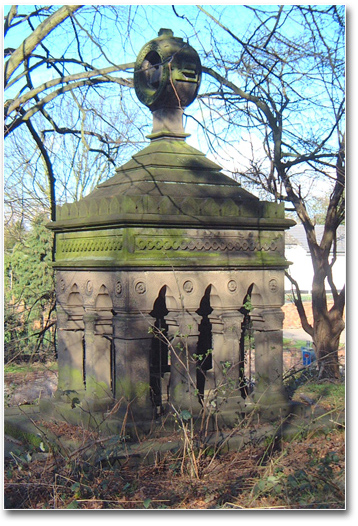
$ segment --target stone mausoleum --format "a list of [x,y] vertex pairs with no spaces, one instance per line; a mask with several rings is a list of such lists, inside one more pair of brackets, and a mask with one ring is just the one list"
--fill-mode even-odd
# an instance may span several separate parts
[[[264,412],[274,415],[288,406],[282,385],[282,332],[284,293],[284,272],[288,264],[284,256],[284,231],[294,223],[284,218],[284,204],[263,202],[221,172],[221,168],[187,143],[182,121],[184,108],[190,105],[197,95],[201,78],[201,64],[197,52],[180,38],[174,37],[172,31],[164,29],[140,51],[135,65],[134,84],[138,99],[152,111],[153,126],[149,145],[116,170],[115,175],[78,202],[58,207],[56,221],[49,226],[55,233],[55,259],[58,331],[57,336],[59,375],[57,400],[97,412],[112,412],[119,424],[124,417],[144,429],[161,416],[186,410],[194,416],[199,415],[205,405],[219,411],[222,424],[232,425],[241,413],[254,405]],[[255,373],[252,393],[245,386],[243,341],[244,321],[250,317],[255,345]]]

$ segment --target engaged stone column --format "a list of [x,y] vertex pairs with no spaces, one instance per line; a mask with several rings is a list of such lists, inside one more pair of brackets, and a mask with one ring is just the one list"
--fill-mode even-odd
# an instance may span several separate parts
[[282,406],[283,411],[287,410],[288,406],[288,400],[284,390],[282,381],[283,369],[283,336],[282,329],[284,314],[280,308],[272,309],[254,309],[251,314],[251,318],[254,331],[255,347],[255,388],[253,394],[253,399],[267,416],[277,416],[277,406]]
[[97,325],[99,318],[98,314],[94,311],[89,310],[84,315],[85,337],[85,362],[86,396],[90,398],[102,399],[106,398],[112,399],[111,386],[111,342],[101,334],[96,334]]
[[199,334],[199,324],[201,320],[200,316],[195,313],[191,313],[186,312],[171,312],[165,317],[168,328],[168,337],[171,342],[170,354],[171,358],[171,369],[169,395],[169,401],[177,411],[188,410],[193,416],[199,414],[201,410],[201,405],[199,401],[197,385],[197,361],[195,357]]
[[56,310],[57,310],[57,342],[58,364],[58,379],[57,396],[61,396],[64,391],[75,391],[79,394],[84,393],[83,349],[84,328],[82,315],[75,314],[58,303]]
[[226,424],[233,424],[242,410],[242,399],[239,388],[240,372],[240,345],[241,327],[243,319],[243,315],[238,311],[227,311],[221,312],[215,309],[209,317],[212,326],[213,346],[213,373],[215,384],[216,403],[219,414]]
[[115,375],[116,379],[115,390],[115,396],[117,400],[124,399],[124,402],[120,409],[121,413],[128,411],[136,424],[142,421],[151,421],[153,417],[153,406],[150,397],[150,354],[152,334],[149,333],[149,329],[153,320],[149,315],[124,313],[116,313],[113,318],[115,359]]

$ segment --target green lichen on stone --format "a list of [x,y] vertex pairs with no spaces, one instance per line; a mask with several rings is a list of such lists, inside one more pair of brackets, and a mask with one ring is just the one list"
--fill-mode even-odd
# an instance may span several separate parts
[[146,400],[149,396],[150,391],[150,387],[149,383],[141,381],[135,381],[129,377],[117,377],[116,382],[116,398],[124,397],[128,402],[134,401],[139,402],[144,399]]
[[83,390],[84,386],[83,371],[76,368],[68,364],[61,364],[59,370],[58,389],[62,391],[71,390],[77,391],[78,390]]
[[181,228],[165,228],[144,227],[130,227],[97,231],[85,231],[57,234],[57,251],[55,267],[62,268],[136,267],[149,267],[153,268],[200,266],[230,268],[236,267],[243,268],[251,266],[255,269],[259,266],[287,268],[287,263],[283,256],[284,248],[283,232],[261,230],[257,233],[256,229],[232,231],[225,230],[226,234],[220,229],[211,228],[210,230]]
[[42,443],[44,439],[41,435],[39,436],[39,430],[32,432],[25,429],[19,424],[13,423],[5,419],[4,426],[4,431],[5,435],[11,436],[18,440],[23,441],[35,447],[35,448],[39,448]]
[[158,225],[174,224],[179,225],[191,224],[206,228],[224,222],[232,228],[238,228],[249,221],[265,221],[272,224],[277,223],[278,228],[287,228],[293,222],[284,219],[284,209],[283,204],[261,202],[232,179],[221,173],[220,167],[205,157],[203,153],[190,146],[183,140],[172,140],[163,138],[159,140],[153,140],[146,148],[135,154],[129,162],[116,170],[116,175],[100,185],[88,196],[76,203],[66,204],[57,209],[57,221],[48,226],[58,232],[74,229],[78,231],[90,226],[103,228],[106,224],[131,225],[140,223],[149,227],[150,223]]
[[102,381],[98,381],[95,376],[86,375],[86,396],[90,395],[94,397],[99,398],[107,397],[111,396],[111,388],[106,382]]

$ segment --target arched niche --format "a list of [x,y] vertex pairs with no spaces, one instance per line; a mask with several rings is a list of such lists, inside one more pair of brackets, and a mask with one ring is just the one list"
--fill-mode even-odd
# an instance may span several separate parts
[[97,296],[95,300],[96,322],[96,331],[103,334],[112,334],[113,303],[108,290],[105,285],[101,285]]
[[70,292],[67,299],[67,308],[68,312],[69,320],[82,320],[84,312],[83,299],[78,286],[75,282],[71,288]]
[[155,407],[158,415],[163,413],[164,398],[166,394],[166,385],[169,379],[166,373],[170,373],[170,352],[168,343],[168,326],[165,318],[169,312],[167,305],[168,301],[172,307],[176,307],[176,302],[170,293],[169,289],[166,285],[161,288],[155,301],[150,315],[153,319],[153,336],[151,341],[149,365],[150,369],[150,385],[152,402]]
[[71,288],[70,292],[67,299],[67,305],[70,307],[79,307],[83,306],[83,302],[82,297],[80,293],[78,285],[74,283]]
[[113,304],[110,295],[106,286],[102,284],[101,286],[98,294],[95,301],[95,309],[101,311],[101,310],[106,311],[111,311],[113,307]]
[[196,372],[196,376],[197,388],[200,400],[203,401],[204,397],[206,380],[208,373],[213,367],[212,356],[213,339],[212,336],[212,326],[209,317],[213,310],[212,301],[217,309],[221,304],[221,302],[214,285],[209,285],[206,289],[202,298],[201,299],[199,309],[195,312],[202,317],[198,327],[199,333],[196,356],[196,363],[197,367]]

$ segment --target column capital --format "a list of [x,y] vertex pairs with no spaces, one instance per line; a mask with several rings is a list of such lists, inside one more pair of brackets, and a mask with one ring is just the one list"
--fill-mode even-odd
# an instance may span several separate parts
[[230,310],[214,309],[212,313],[208,316],[209,320],[212,325],[212,332],[215,333],[220,334],[224,332],[227,333],[230,331],[233,332],[233,329],[237,328],[241,334],[241,325],[245,316],[238,310]]
[[250,313],[250,317],[252,324],[254,330],[260,331],[281,330],[284,318],[284,314],[281,308],[276,307],[272,308],[267,308],[256,308]]
[[95,323],[98,317],[98,314],[93,310],[86,310],[83,314],[83,320],[85,323],[86,324]]
[[168,326],[168,330],[172,333],[177,331],[179,336],[184,336],[188,335],[193,336],[198,336],[199,332],[199,325],[201,321],[202,317],[195,312],[184,311],[182,310],[180,311],[171,311],[165,316],[165,320]]
[[149,329],[154,323],[154,318],[149,315],[149,314],[121,312],[114,312],[112,321],[114,334],[116,338],[120,338],[126,340],[141,339],[148,339],[152,338]]

